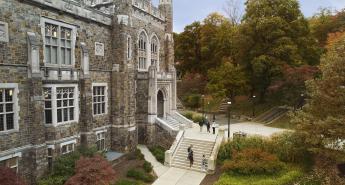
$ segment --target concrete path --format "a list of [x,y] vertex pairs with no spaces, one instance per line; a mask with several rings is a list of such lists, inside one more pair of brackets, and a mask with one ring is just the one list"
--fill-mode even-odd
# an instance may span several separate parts
[[[249,122],[244,122],[246,123],[241,123],[231,124],[230,127],[230,136],[234,135],[232,134],[240,131],[248,134],[249,135],[257,135],[264,136],[268,137],[274,134],[283,132],[288,131],[287,129],[283,129],[270,127],[257,123]],[[226,125],[219,126],[225,129],[226,131],[225,136],[229,135],[227,134],[228,126]]]
[[169,170],[169,167],[167,167],[162,164],[156,160],[156,159],[149,150],[146,146],[142,145],[138,145],[137,147],[141,152],[144,156],[145,160],[151,163],[152,164],[154,173],[159,177],[161,176]]

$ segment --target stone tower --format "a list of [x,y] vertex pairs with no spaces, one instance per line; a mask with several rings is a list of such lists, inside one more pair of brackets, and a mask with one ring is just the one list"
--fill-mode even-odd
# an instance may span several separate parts
[[160,0],[159,4],[159,8],[164,15],[166,19],[167,22],[166,27],[166,32],[173,33],[173,7],[172,0]]

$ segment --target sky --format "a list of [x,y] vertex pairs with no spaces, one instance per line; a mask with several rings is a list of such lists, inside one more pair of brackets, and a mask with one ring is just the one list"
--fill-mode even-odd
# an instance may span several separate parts
[[[174,31],[178,33],[183,31],[185,26],[195,21],[200,21],[204,19],[208,15],[213,12],[218,12],[223,13],[223,7],[226,1],[227,0],[173,0],[174,8]],[[318,11],[320,7],[329,7],[338,10],[345,8],[345,0],[300,0],[301,9],[305,16],[309,17]],[[159,0],[152,0],[155,5],[157,5]],[[242,3],[243,9],[244,7],[244,3]],[[244,2],[246,0],[239,0]]]

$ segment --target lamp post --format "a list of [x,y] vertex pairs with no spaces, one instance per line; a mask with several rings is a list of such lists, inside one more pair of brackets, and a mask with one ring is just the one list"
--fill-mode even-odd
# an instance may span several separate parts
[[252,97],[252,105],[253,103],[252,107],[253,105],[252,110],[252,116],[254,120],[255,116],[255,100],[256,96],[254,94]]
[[231,117],[230,106],[232,103],[230,100],[228,103],[227,101],[228,107],[228,140],[230,140],[230,123],[231,119],[230,121]]

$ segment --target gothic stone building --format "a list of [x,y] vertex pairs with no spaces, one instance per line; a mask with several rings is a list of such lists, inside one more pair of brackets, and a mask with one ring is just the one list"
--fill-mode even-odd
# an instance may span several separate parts
[[126,152],[131,151],[138,143],[151,144],[158,140],[159,135],[164,135],[155,124],[156,117],[163,117],[176,111],[176,74],[174,66],[172,24],[172,0],[160,0],[159,7],[153,7],[151,0],[0,0],[0,164],[15,169],[21,175],[33,183],[47,171],[56,157],[72,152],[79,146],[97,147],[98,150],[108,150]]

